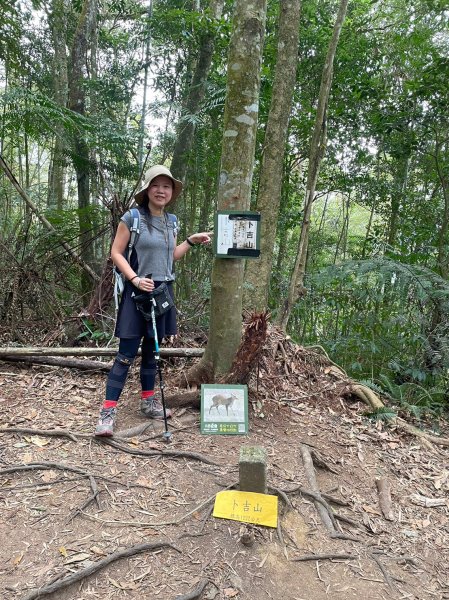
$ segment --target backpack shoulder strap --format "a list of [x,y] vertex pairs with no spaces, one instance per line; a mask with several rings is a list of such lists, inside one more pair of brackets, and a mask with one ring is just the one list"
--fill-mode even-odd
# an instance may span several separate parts
[[175,238],[177,236],[179,228],[178,225],[177,217],[173,214],[169,213],[165,213],[167,214],[168,222],[172,224]]
[[131,208],[129,211],[131,215],[132,219],[130,230],[130,239],[128,245],[128,257],[130,257],[137,238],[140,233],[140,211],[136,208]]

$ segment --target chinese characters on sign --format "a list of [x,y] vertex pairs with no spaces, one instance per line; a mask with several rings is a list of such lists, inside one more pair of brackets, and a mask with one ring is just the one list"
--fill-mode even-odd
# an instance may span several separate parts
[[217,494],[214,508],[213,517],[222,518],[272,527],[277,527],[278,498],[275,496],[251,492],[231,491],[224,491]]
[[214,252],[217,257],[224,258],[257,258],[260,254],[260,213],[245,211],[218,211],[215,216]]

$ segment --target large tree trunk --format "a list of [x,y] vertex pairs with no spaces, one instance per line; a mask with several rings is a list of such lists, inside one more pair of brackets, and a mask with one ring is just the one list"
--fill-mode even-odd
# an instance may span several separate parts
[[[261,65],[266,13],[266,0],[255,0],[250,3],[245,0],[236,0],[233,28],[228,57],[227,90],[224,118],[224,130],[218,192],[218,210],[249,210],[250,200],[256,138]],[[229,371],[240,342],[242,330],[242,292],[244,261],[240,259],[223,259],[215,258],[212,273],[211,312],[208,342],[204,358],[191,374],[194,378],[203,376],[210,380],[215,375]]]
[[347,8],[348,0],[341,0],[323,70],[319,94],[315,124],[311,142],[304,206],[304,213],[303,220],[295,263],[290,281],[288,295],[279,314],[279,325],[285,332],[291,312],[296,301],[304,292],[304,280],[308,246],[311,211],[321,162],[326,146],[326,122],[327,106],[331,88],[333,75],[333,66],[337,47]]
[[248,261],[245,273],[245,287],[244,306],[259,312],[267,309],[273,259],[273,255],[280,202],[283,173],[283,162],[297,69],[299,34],[300,2],[296,0],[281,0],[278,30],[278,40],[276,68],[274,77],[272,99],[268,117],[258,191],[257,208],[262,213],[261,230],[261,254],[259,260]]
[[[205,93],[205,87],[213,56],[215,36],[214,32],[208,30],[202,37],[195,69],[193,76],[182,110],[181,121],[178,127],[178,131],[171,164],[171,171],[175,177],[183,181],[185,177],[187,169],[188,156],[193,144],[195,125],[191,119],[187,120],[183,120],[183,115],[196,115],[200,110]],[[217,20],[221,18],[224,2],[224,0],[210,0],[209,7],[209,11],[212,18]]]

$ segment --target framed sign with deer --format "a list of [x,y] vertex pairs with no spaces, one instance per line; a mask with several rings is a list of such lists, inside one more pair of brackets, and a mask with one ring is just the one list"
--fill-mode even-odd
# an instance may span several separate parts
[[244,435],[248,433],[248,410],[247,385],[206,384],[201,385],[201,433],[206,434],[237,434]]

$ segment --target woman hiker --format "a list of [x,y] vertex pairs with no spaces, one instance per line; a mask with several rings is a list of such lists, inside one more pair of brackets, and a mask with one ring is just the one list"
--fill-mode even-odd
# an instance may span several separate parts
[[[154,335],[151,325],[143,317],[137,308],[133,296],[145,292],[151,292],[165,281],[173,299],[173,282],[175,278],[172,262],[179,260],[196,244],[208,244],[211,236],[205,232],[192,234],[177,246],[177,222],[175,216],[165,212],[165,208],[173,203],[182,191],[182,183],[174,178],[167,167],[156,165],[147,170],[142,187],[134,197],[140,214],[140,233],[137,237],[130,257],[125,257],[130,239],[133,218],[129,210],[121,219],[111,250],[111,258],[126,280],[118,312],[115,334],[119,339],[119,349],[107,379],[106,395],[95,432],[95,436],[112,436],[117,412],[117,404],[128,374],[129,369],[135,358],[142,339],[142,358],[140,371],[141,391],[141,411],[146,418],[163,419],[163,407],[154,394],[156,371]],[[175,306],[156,319],[158,341],[177,333]],[[167,417],[171,416],[171,411],[166,410]]]

